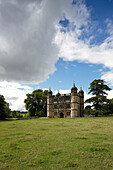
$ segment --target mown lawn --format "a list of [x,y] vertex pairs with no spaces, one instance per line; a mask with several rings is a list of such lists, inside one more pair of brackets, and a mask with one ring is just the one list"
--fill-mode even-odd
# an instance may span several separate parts
[[31,169],[35,170],[36,169],[41,170],[39,169],[45,170],[50,169],[58,170],[67,169],[72,170],[70,169],[79,170],[113,170],[113,117],[106,117],[96,118],[73,118],[53,119],[43,118],[27,120],[23,120],[3,121],[0,122],[0,170],[3,169],[11,170],[12,169],[17,170],[21,170],[25,169],[27,170]]

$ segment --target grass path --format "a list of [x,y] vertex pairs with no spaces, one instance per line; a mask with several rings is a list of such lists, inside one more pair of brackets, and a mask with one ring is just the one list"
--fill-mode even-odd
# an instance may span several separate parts
[[21,170],[25,169],[27,170],[32,169],[45,170],[49,169],[50,170],[54,169],[55,170],[69,169],[80,170],[113,170],[113,117],[106,117],[96,118],[75,118],[51,119],[45,118],[25,120],[7,121],[1,121],[0,124],[0,169],[13,170],[11,169],[17,170]]

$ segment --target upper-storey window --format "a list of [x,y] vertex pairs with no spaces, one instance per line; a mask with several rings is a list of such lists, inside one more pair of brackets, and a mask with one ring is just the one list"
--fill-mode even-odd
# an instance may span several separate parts
[[57,105],[54,105],[54,109],[57,109]]
[[60,101],[64,101],[64,97],[60,97],[59,100]]
[[62,109],[64,108],[64,105],[60,105],[59,108]]
[[67,103],[66,108],[70,108],[70,104],[68,104]]
[[54,98],[54,102],[57,102],[57,98]]
[[70,96],[66,96],[66,100],[70,100]]

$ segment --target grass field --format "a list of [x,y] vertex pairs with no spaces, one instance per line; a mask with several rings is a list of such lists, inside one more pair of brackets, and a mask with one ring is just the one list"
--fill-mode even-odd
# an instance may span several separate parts
[[50,119],[44,118],[25,120],[1,121],[0,124],[0,170],[3,169],[12,170],[10,169],[19,170],[27,169],[25,170],[33,169],[33,170],[37,169],[48,170],[46,169],[53,170],[51,169],[58,170],[67,169],[72,170],[70,169],[79,170],[113,170],[113,117],[104,117],[96,118],[92,117],[90,118],[76,118]]

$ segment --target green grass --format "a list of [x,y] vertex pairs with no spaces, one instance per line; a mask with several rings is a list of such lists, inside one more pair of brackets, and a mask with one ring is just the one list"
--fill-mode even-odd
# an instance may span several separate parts
[[32,169],[45,170],[49,169],[50,170],[54,169],[55,170],[69,169],[80,170],[113,170],[113,117],[101,117],[97,118],[91,117],[89,118],[74,118],[52,119],[44,118],[25,120],[1,121],[0,124],[0,170],[3,169],[11,170],[12,169],[17,170],[21,170],[25,169],[27,170]]

